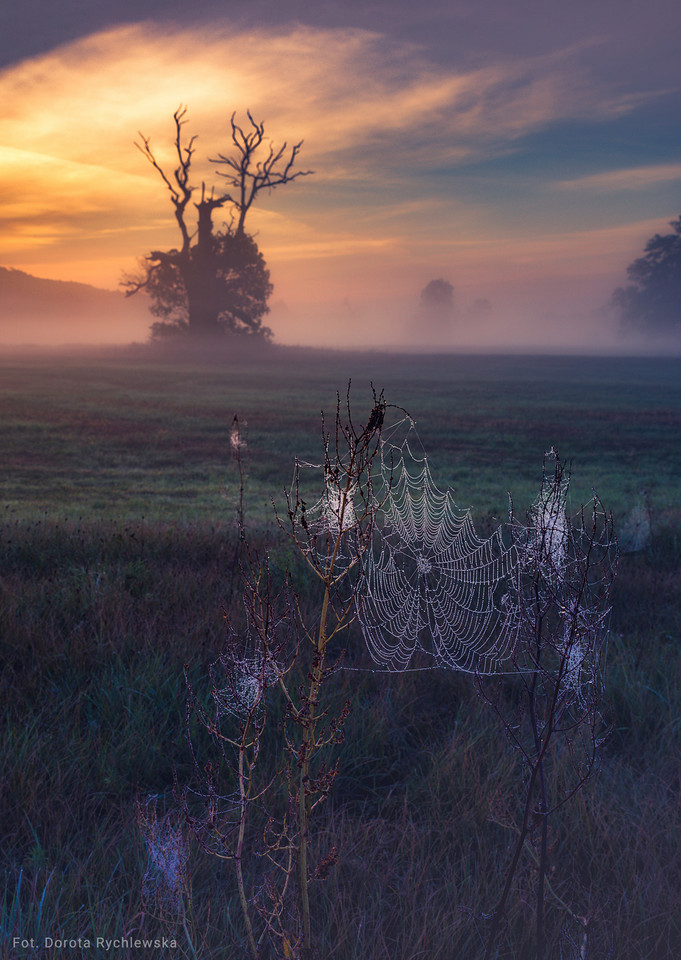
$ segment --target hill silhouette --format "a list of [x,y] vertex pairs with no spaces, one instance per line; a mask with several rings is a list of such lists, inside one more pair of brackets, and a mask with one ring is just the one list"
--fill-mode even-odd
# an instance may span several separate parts
[[99,343],[123,343],[147,339],[149,326],[152,318],[148,311],[146,299],[142,297],[126,299],[122,293],[103,289],[77,282],[51,280],[39,278],[19,270],[0,267],[0,344],[15,345],[54,345],[68,343],[94,344]]

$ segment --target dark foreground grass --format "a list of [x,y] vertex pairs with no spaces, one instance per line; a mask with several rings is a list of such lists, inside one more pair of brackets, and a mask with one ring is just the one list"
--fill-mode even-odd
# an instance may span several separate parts
[[[174,774],[183,783],[192,773],[184,734],[184,662],[198,684],[221,646],[224,608],[238,614],[234,531],[221,526],[99,522],[54,524],[7,524],[2,530],[1,606],[3,735],[0,831],[4,885],[0,904],[2,957],[161,957],[240,958],[245,955],[235,885],[228,868],[193,849],[191,856],[192,895],[186,929],[146,914],[140,891],[147,858],[135,826],[134,799],[157,793],[169,805]],[[321,957],[347,960],[479,957],[515,836],[510,822],[522,798],[518,767],[497,724],[468,677],[439,671],[390,677],[346,670],[333,678],[331,696],[352,701],[338,780],[314,841],[322,851],[337,843],[341,854],[327,881],[315,885],[314,916]],[[681,866],[678,855],[681,787],[679,651],[681,555],[675,535],[663,528],[646,551],[622,559],[608,649],[606,711],[612,730],[593,781],[553,819],[550,910],[551,957],[578,958],[582,934],[560,903],[591,919],[588,958],[670,958],[681,955]],[[531,957],[533,864],[527,856],[517,882],[499,957]],[[95,940],[163,936],[177,938],[177,949],[97,949]],[[13,938],[89,941],[92,948],[13,948]],[[348,638],[353,663],[366,665],[358,637]],[[274,561],[283,570],[288,548],[274,543]]]
[[[5,519],[0,527],[0,622],[3,749],[0,759],[0,957],[187,957],[240,959],[244,954],[236,891],[229,867],[191,851],[192,890],[186,929],[149,915],[140,896],[147,857],[135,825],[134,799],[155,794],[171,805],[173,777],[184,783],[192,774],[184,733],[184,663],[199,686],[225,635],[223,611],[240,616],[233,513],[236,476],[228,461],[227,433],[234,413],[249,421],[248,512],[258,543],[269,537],[278,574],[293,563],[298,592],[308,597],[311,586],[271,524],[269,501],[291,477],[293,456],[318,460],[319,408],[333,408],[335,394],[352,375],[359,405],[368,405],[370,379],[414,415],[439,482],[455,485],[460,504],[474,504],[479,527],[506,513],[509,487],[521,511],[536,494],[543,452],[554,444],[575,463],[575,503],[588,497],[594,484],[621,524],[641,496],[651,505],[654,537],[644,550],[623,556],[615,589],[606,672],[605,712],[611,728],[595,778],[552,820],[549,914],[552,959],[577,960],[583,940],[565,908],[591,919],[587,960],[681,957],[681,698],[679,640],[681,629],[681,381],[678,361],[535,358],[387,358],[299,353],[284,367],[279,359],[249,359],[236,366],[149,363],[148,359],[28,360],[4,364],[0,385]],[[338,843],[340,861],[315,889],[314,920],[323,960],[474,960],[480,956],[514,841],[513,821],[523,792],[518,766],[494,718],[467,677],[438,671],[392,677],[346,670],[335,675],[328,690],[336,701],[352,700],[338,780],[314,837],[320,851]],[[528,854],[516,882],[499,956],[515,960],[531,956],[534,864]],[[172,935],[177,949],[97,948],[96,940]],[[90,941],[91,947],[43,947],[44,938]],[[354,665],[367,665],[358,636],[347,641]],[[36,950],[13,945],[14,937],[35,942]]]

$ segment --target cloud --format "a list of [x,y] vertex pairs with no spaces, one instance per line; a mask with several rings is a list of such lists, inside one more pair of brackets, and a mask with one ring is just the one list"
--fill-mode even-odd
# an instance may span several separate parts
[[150,23],[113,27],[7,69],[0,76],[0,94],[4,107],[0,127],[0,141],[21,152],[21,165],[7,148],[0,157],[3,182],[39,215],[43,203],[102,214],[102,230],[108,217],[130,216],[131,209],[154,219],[162,217],[166,198],[131,143],[138,128],[150,137],[161,162],[172,163],[172,114],[181,102],[190,105],[190,132],[200,134],[196,177],[212,175],[204,158],[228,146],[228,117],[234,109],[243,117],[247,108],[266,121],[267,131],[275,138],[305,139],[304,163],[316,168],[317,183],[347,183],[349,192],[362,180],[378,187],[373,204],[380,207],[385,188],[416,179],[428,168],[486,155],[557,119],[576,116],[601,117],[630,108],[607,91],[594,91],[577,65],[577,51],[492,64],[462,73],[431,64],[418,45],[390,41],[376,33],[354,29],[318,29],[301,26],[277,30],[241,30],[224,23],[208,29],[187,29]]
[[523,138],[567,120],[608,121],[636,108],[641,97],[595,82],[582,66],[585,43],[541,56],[487,58],[462,68],[432,61],[423,47],[366,30],[290,26],[277,29],[245,28],[217,22],[209,28],[186,28],[150,22],[107,29],[6,69],[1,75],[0,152],[0,262],[41,275],[111,286],[149,250],[175,246],[178,239],[165,186],[133,145],[138,130],[149,137],[157,159],[170,171],[174,163],[172,114],[181,103],[189,105],[187,135],[198,135],[194,182],[220,183],[206,158],[229,151],[231,112],[243,121],[249,108],[275,142],[304,140],[300,165],[316,174],[262,198],[249,220],[270,266],[277,296],[312,316],[331,301],[391,302],[384,316],[409,301],[433,276],[449,277],[465,295],[503,297],[513,284],[537,284],[548,271],[567,285],[580,274],[592,277],[617,268],[652,230],[642,223],[566,234],[546,230],[527,213],[504,209],[502,194],[509,189],[501,166],[495,195],[466,197],[459,174],[482,160],[503,157],[523,147]]
[[586,176],[570,180],[561,181],[555,184],[556,188],[567,190],[603,192],[608,193],[612,192],[638,190],[647,188],[662,183],[670,182],[681,179],[681,164],[662,164],[624,169],[609,170],[598,174]]

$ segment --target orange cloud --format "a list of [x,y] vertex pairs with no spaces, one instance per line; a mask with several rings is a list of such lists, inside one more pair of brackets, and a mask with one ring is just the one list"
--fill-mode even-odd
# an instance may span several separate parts
[[[300,163],[315,170],[315,176],[264,197],[249,221],[272,268],[276,298],[313,302],[347,296],[369,297],[420,289],[431,271],[464,274],[470,287],[493,275],[540,274],[544,262],[563,272],[605,241],[603,235],[539,236],[529,228],[522,235],[500,221],[482,201],[457,200],[455,183],[435,189],[429,179],[431,172],[506,151],[522,136],[562,117],[609,117],[631,109],[631,101],[593,88],[578,67],[578,49],[524,60],[504,61],[460,72],[431,64],[423,49],[362,30],[296,27],[276,30],[239,29],[226,23],[206,29],[184,29],[151,23],[111,28],[0,72],[0,94],[4,107],[0,125],[0,262],[39,274],[115,287],[122,272],[149,249],[176,245],[177,238],[165,187],[132,145],[138,130],[149,136],[160,163],[172,166],[173,112],[181,102],[189,105],[189,133],[198,135],[194,182],[219,182],[206,158],[229,149],[229,114],[250,108],[276,142],[305,140]],[[617,227],[606,240],[619,252],[635,230]]]

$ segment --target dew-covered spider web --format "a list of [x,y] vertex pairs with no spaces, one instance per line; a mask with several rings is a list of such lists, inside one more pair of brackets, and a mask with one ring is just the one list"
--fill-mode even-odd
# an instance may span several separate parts
[[378,489],[382,487],[384,500],[378,512],[374,544],[366,556],[358,615],[370,654],[378,666],[397,671],[405,670],[419,653],[427,656],[431,664],[467,672],[490,673],[499,671],[511,655],[517,632],[506,614],[506,599],[517,557],[514,545],[506,546],[499,526],[488,539],[477,536],[469,510],[461,510],[456,504],[451,490],[441,491],[433,479],[428,461],[411,420],[406,418],[383,434]]
[[157,812],[158,796],[152,795],[142,802],[137,802],[137,820],[147,848],[148,862],[143,881],[143,897],[148,906],[154,906],[163,916],[176,914],[180,908],[183,892],[187,882],[188,845],[177,817],[170,814],[160,818]]

